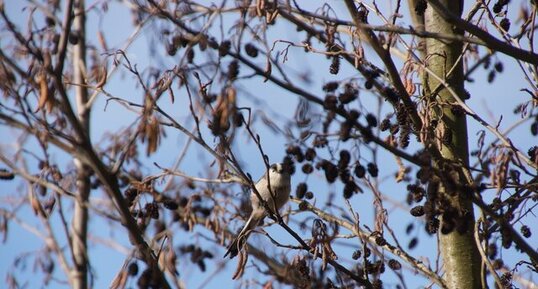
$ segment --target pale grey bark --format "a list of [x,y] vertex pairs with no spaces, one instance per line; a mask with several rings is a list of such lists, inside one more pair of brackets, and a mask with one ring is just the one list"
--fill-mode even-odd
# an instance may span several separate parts
[[[72,223],[72,227],[71,238],[74,264],[71,277],[73,282],[73,288],[78,289],[84,289],[88,288],[88,260],[87,241],[88,219],[88,209],[87,205],[90,192],[90,176],[89,169],[80,159],[75,159],[75,163],[77,170],[77,179],[76,184],[77,188],[75,205]],[[76,0],[74,4],[74,13],[73,28],[72,32],[78,37],[78,43],[73,46],[73,63],[74,83],[79,84],[75,86],[76,97],[77,117],[85,134],[89,140],[90,130],[90,110],[85,108],[88,98],[88,91],[85,86],[86,58],[86,42],[84,0]]]
[[[443,259],[446,284],[450,289],[463,288],[481,288],[481,278],[480,272],[481,264],[473,234],[474,222],[473,206],[471,200],[471,196],[465,196],[463,191],[459,191],[455,194],[448,192],[449,188],[441,188],[441,193],[451,201],[451,205],[461,212],[470,212],[460,221],[468,223],[468,231],[462,234],[455,230],[447,234],[439,233],[440,243],[440,249]],[[459,164],[463,167],[468,167],[469,161],[467,127],[465,114],[454,115],[451,107],[457,103],[447,89],[437,89],[440,84],[434,77],[427,77],[427,86],[425,91],[431,92],[440,91],[436,95],[432,95],[432,101],[443,104],[442,113],[435,112],[435,117],[439,117],[443,126],[452,136],[450,143],[442,146],[440,152],[443,158],[449,162]],[[462,43],[453,41],[440,41],[436,39],[426,39],[427,60],[426,64],[431,71],[445,80],[458,95],[464,95],[464,83],[462,59]],[[425,13],[425,27],[427,31],[437,33],[463,34],[448,23],[433,7],[428,7]],[[453,14],[460,15],[463,3],[460,1],[444,0],[443,3]],[[460,172],[459,177],[462,185],[468,183],[464,173]]]

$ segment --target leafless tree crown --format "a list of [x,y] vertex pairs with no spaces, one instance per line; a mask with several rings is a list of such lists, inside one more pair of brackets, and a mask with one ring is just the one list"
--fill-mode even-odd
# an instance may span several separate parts
[[[0,232],[6,249],[14,252],[2,267],[7,288],[101,288],[179,288],[227,286],[306,288],[536,288],[538,261],[536,227],[538,148],[538,54],[535,50],[536,1],[367,0],[319,1],[280,0],[200,1],[129,0],[121,1],[48,0],[0,1]],[[260,175],[276,161],[293,167],[292,197],[286,210],[275,212],[263,201],[269,215],[232,262],[221,257],[249,210],[248,195]],[[36,247],[12,250],[21,236],[31,236]],[[102,250],[110,253],[116,267],[100,263]]]

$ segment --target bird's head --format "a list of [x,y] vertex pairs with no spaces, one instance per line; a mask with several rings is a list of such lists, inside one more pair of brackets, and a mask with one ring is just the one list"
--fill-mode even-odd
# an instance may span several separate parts
[[289,179],[292,174],[292,167],[284,163],[273,163],[269,168],[268,172],[271,177],[279,177]]
[[270,173],[285,174],[290,174],[290,172],[289,168],[282,163],[274,163],[276,164],[272,164],[269,169]]

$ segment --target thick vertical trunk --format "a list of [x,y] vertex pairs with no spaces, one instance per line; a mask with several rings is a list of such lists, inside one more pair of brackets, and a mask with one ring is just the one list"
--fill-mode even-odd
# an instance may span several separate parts
[[[90,192],[90,177],[89,168],[76,158],[75,163],[77,170],[77,195],[72,223],[72,245],[74,264],[72,275],[73,281],[73,287],[77,289],[88,289],[88,262],[87,239],[88,217],[88,210],[87,205]],[[76,94],[77,114],[78,120],[85,133],[89,138],[89,116],[90,118],[89,109],[85,108],[88,98],[88,89],[82,85],[86,84],[84,76],[84,71],[86,68],[85,21],[84,0],[76,0],[74,4],[74,13],[73,28],[72,33],[76,33],[78,37],[77,45],[73,45],[73,58],[74,82],[81,85],[75,87]]]
[[[441,186],[440,194],[442,198],[449,200],[449,204],[459,213],[457,224],[465,223],[467,230],[452,230],[448,233],[440,231],[440,248],[443,258],[446,283],[450,289],[462,288],[481,288],[480,268],[481,264],[473,235],[474,221],[473,207],[471,198],[465,190],[458,189],[458,186]],[[434,114],[440,121],[437,128],[442,135],[448,136],[440,147],[440,153],[447,162],[454,164],[462,170],[456,175],[459,179],[458,184],[463,185],[470,183],[462,172],[468,165],[468,139],[465,113],[455,113],[454,106],[457,105],[454,98],[447,89],[438,89],[440,82],[431,76],[426,79],[426,92],[439,92],[432,96],[431,100],[437,102],[439,109]],[[425,62],[428,68],[435,74],[448,83],[459,96],[465,95],[462,59],[461,60],[462,42],[440,41],[430,37],[426,42],[427,57]],[[428,7],[425,13],[425,29],[430,32],[445,34],[462,34],[447,22],[432,8]],[[463,1],[444,0],[440,1],[455,15],[461,15]],[[441,220],[442,227],[446,220]]]

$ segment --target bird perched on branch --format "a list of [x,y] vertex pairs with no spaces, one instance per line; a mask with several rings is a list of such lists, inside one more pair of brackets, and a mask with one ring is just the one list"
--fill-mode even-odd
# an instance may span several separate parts
[[264,200],[266,201],[270,209],[275,213],[288,202],[290,194],[291,186],[290,182],[291,176],[291,166],[281,163],[277,163],[270,166],[269,170],[267,171],[255,185],[255,187],[259,195],[252,191],[250,197],[252,208],[252,212],[245,224],[231,244],[229,246],[224,258],[230,254],[230,259],[234,258],[245,243],[251,231],[257,227],[268,213],[260,200],[259,196]]

